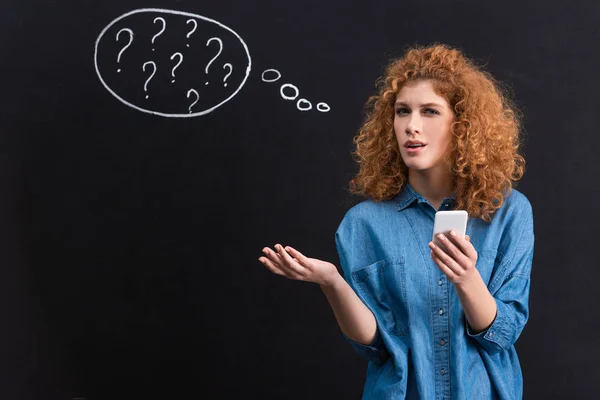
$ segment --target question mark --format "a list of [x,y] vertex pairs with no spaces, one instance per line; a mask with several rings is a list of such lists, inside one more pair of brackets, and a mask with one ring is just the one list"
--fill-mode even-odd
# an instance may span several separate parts
[[[205,73],[208,74],[208,71],[209,67],[214,60],[220,55],[223,49],[223,45],[221,39],[217,38],[218,37],[215,37],[211,38],[207,41],[206,46],[208,46],[209,45],[211,41],[216,40],[219,44],[220,48],[219,51],[216,56],[213,57],[206,66],[205,69]],[[205,85],[208,85],[209,82],[206,82]]]
[[[143,69],[144,73],[146,70],[146,66],[151,64],[153,67],[153,71],[149,78],[146,81],[144,87],[144,91],[147,92],[147,86],[150,81],[154,76],[157,70],[156,64],[152,61],[149,61],[143,64]],[[150,98],[148,97],[150,96],[146,95],[146,99]]]
[[[159,36],[165,31],[166,27],[166,21],[162,17],[158,17],[154,19],[154,23],[158,22],[156,21],[161,21],[162,23],[162,30],[152,37],[152,44],[154,44],[155,39]],[[153,48],[152,50],[154,51],[155,49]]]
[[[170,57],[171,61],[172,60],[177,56],[179,56],[179,61],[176,65],[172,70],[172,74],[173,78],[175,77],[175,71],[183,61],[183,56],[181,53],[177,52]],[[172,81],[172,83],[176,82],[174,78]]]
[[[190,20],[186,21],[186,24],[189,24],[191,21],[194,25],[194,26],[192,30],[186,35],[186,38],[189,38],[194,33],[197,28],[197,22],[193,19],[188,19]],[[189,47],[189,44],[186,44],[187,47]]]
[[[223,82],[227,81],[226,80],[231,74],[233,70],[233,68],[232,64],[228,63],[226,63],[223,67],[224,69],[228,67],[229,67],[229,72],[225,77],[223,80]],[[227,86],[227,83],[224,83],[224,88],[225,87]]]
[[[122,48],[118,55],[117,62],[118,63],[120,62],[120,58],[122,54],[131,44],[133,40],[133,35],[134,37],[133,31],[127,28],[123,28],[117,33],[116,40],[119,41],[119,37],[122,32],[126,32],[129,33],[130,38],[128,44]],[[121,69],[118,69],[117,72],[121,72]]]
[[191,93],[192,93],[196,94],[197,99],[189,106],[189,112],[192,113],[192,108],[199,100],[199,95],[197,91],[193,89],[190,89],[187,93],[187,97],[189,100]]

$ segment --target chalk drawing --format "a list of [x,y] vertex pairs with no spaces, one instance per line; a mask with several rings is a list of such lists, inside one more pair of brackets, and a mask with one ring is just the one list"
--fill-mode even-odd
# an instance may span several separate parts
[[[158,8],[142,8],[128,12],[114,19],[100,33],[95,43],[94,64],[100,81],[107,91],[122,103],[138,111],[170,118],[185,118],[201,116],[212,112],[236,96],[248,80],[252,66],[252,61],[248,47],[240,35],[222,23],[198,14]],[[195,73],[189,68],[183,68],[189,60],[210,59],[204,69],[205,75]],[[152,103],[142,102],[150,97],[153,89],[163,93],[165,86],[161,83],[168,78],[173,90],[165,92],[174,98],[154,96]],[[222,83],[217,88],[205,93],[192,89],[217,79]],[[140,82],[140,93],[132,92],[131,85],[124,84],[136,80]],[[134,71],[127,65],[142,65],[142,73]],[[187,34],[177,39],[175,32],[180,32],[182,27]],[[174,51],[187,43],[186,52]],[[123,35],[129,36],[129,43],[124,44]],[[215,26],[224,33],[215,35]],[[205,45],[194,46],[200,39]],[[123,45],[114,46],[115,36],[118,43]],[[221,64],[218,69],[214,68],[217,63]],[[107,41],[106,36],[111,36],[111,41]],[[117,58],[117,73],[114,66]],[[213,32],[209,37],[205,32]]]
[[[196,30],[198,25],[196,21],[194,19],[190,19],[186,21],[186,25],[187,24],[191,23],[195,25],[194,26],[193,29],[189,32],[187,33],[186,37],[188,40],[191,36]],[[185,45],[188,47],[190,47],[188,42],[188,44]]]
[[[171,61],[172,60],[177,56],[179,57],[179,60],[177,64],[173,67],[172,72],[172,77],[175,78],[175,71],[180,65],[183,61],[184,56],[181,53],[177,52],[170,57]],[[173,78],[172,83],[175,83],[175,79],[174,80]]]
[[[117,63],[121,63],[120,62],[121,57],[124,52],[131,44],[133,42],[134,34],[132,30],[127,28],[123,28],[117,33],[116,40],[119,41],[120,33],[125,32],[129,33],[129,41],[121,50],[118,54],[117,61]],[[117,72],[121,72],[121,69],[118,69]]]
[[[163,34],[166,29],[166,23],[165,19],[161,17],[156,17],[153,22],[156,24],[157,21],[160,21],[162,23],[162,27],[160,31],[152,37],[152,44],[154,44],[156,38]],[[152,50],[155,51],[154,47]]]
[[[153,67],[153,72],[145,82],[144,87],[144,92],[147,92],[147,88],[148,84],[152,79],[156,73],[157,69],[157,68],[156,64],[152,61],[147,61],[149,62],[144,63],[142,68],[145,73],[146,69],[147,64],[148,65],[152,65]],[[146,95],[146,99],[148,99],[150,95]]]
[[[294,85],[287,83],[280,86],[280,93],[281,97],[285,100],[295,100],[299,95],[299,89]],[[267,69],[261,74],[261,78],[263,82],[271,83],[277,81],[281,78],[281,74],[278,70],[274,69]],[[296,106],[298,110],[303,111],[308,111],[313,108],[312,103],[306,99],[302,98],[296,102]],[[317,106],[317,110],[321,112],[329,112],[330,108],[328,104],[323,102],[319,102]],[[290,89],[294,92],[293,96],[285,93],[286,89]],[[267,75],[272,75],[272,77],[267,77]]]

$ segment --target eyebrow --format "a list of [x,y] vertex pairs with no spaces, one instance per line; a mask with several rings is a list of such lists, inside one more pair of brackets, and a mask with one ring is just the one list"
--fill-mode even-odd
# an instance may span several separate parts
[[[423,104],[422,103],[421,107],[435,106],[443,108],[444,107],[440,104],[434,102],[431,102]],[[408,104],[404,102],[399,101],[395,103],[395,106],[408,106]]]

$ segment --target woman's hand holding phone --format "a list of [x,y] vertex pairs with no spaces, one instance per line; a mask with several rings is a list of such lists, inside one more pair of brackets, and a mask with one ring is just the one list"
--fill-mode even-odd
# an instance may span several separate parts
[[432,258],[440,270],[445,274],[449,281],[455,284],[460,284],[465,283],[480,275],[476,268],[476,264],[478,257],[477,252],[472,244],[468,235],[465,235],[466,229],[467,215],[465,210],[458,210],[456,211],[437,211],[434,226],[434,236],[429,244]]

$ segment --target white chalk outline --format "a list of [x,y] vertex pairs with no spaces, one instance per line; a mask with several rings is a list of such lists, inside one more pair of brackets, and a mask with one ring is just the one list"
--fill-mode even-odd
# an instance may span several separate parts
[[[288,84],[283,84],[280,88],[280,94],[284,100],[295,100],[299,95],[299,89],[295,86],[291,84],[287,83]],[[294,97],[286,96],[283,92],[285,88],[287,88],[288,87],[292,88],[294,89],[296,93]]]
[[[124,52],[131,44],[132,43],[134,38],[134,34],[132,30],[127,28],[123,28],[118,32],[116,36],[116,41],[118,42],[119,41],[119,37],[122,32],[125,32],[129,33],[130,37],[128,44],[124,47],[122,49],[118,54],[117,61],[117,65],[118,63],[119,65],[121,56]],[[120,67],[117,71],[117,72],[121,72],[121,71]]]
[[[194,20],[196,19],[190,19],[186,21],[186,25],[192,22],[194,23],[194,27],[186,36],[187,39],[196,31],[197,27],[198,26],[196,21]],[[186,44],[187,47],[190,47],[189,44]]]
[[[159,20],[161,21],[163,26],[162,27],[161,31],[154,35],[151,42],[153,45],[156,38],[163,34],[166,29],[166,21],[164,18],[160,17],[156,17],[153,22],[155,25],[156,23],[156,21]],[[152,50],[154,51],[155,49],[153,48]]]
[[[124,104],[139,111],[160,116],[179,118],[186,118],[199,116],[207,114],[219,107],[230,100],[239,92],[246,82],[250,74],[252,63],[251,57],[247,45],[243,40],[234,30],[215,20],[196,14],[171,10],[155,8],[145,8],[131,11],[115,19],[105,27],[96,40],[94,58],[95,69],[101,82],[108,91],[120,101]],[[98,46],[102,38],[109,28],[122,19],[134,14],[144,12],[154,12],[178,15],[186,16],[203,20],[217,25],[227,30],[237,37],[246,52],[248,60],[248,64],[244,78],[235,92],[227,98],[215,106],[197,113],[191,114],[170,114],[147,110],[128,102],[117,95],[106,83],[102,78],[98,65]]]
[[[157,72],[157,68],[156,63],[153,62],[153,61],[149,61],[145,63],[144,62],[142,70],[145,72],[146,70],[146,65],[153,65],[153,72],[150,76],[145,82],[144,87],[144,91],[147,92],[147,86],[148,84],[152,79],[156,73]],[[146,95],[146,99],[148,99],[150,95]]]
[[227,63],[223,65],[223,69],[226,69],[226,67],[229,67],[229,72],[227,73],[223,79],[224,85],[225,88],[227,86],[226,79],[232,74],[233,70],[233,65],[229,63]]
[[179,61],[172,70],[172,76],[173,78],[172,83],[176,82],[175,81],[175,71],[180,65],[183,61],[184,57],[182,53],[176,52],[170,58],[170,60],[172,60],[177,56],[179,56]]
[[[299,89],[295,86],[288,83],[284,84],[280,87],[280,93],[283,99],[288,100],[295,100],[299,95]],[[281,74],[278,70],[274,69],[266,69],[261,75],[262,81],[267,82],[275,82],[281,78]],[[297,101],[296,105],[299,111],[308,111],[312,109],[312,103],[306,99],[302,98]],[[323,112],[329,112],[330,108],[328,104],[323,102],[319,102],[316,107],[318,111]],[[293,89],[297,93],[293,96],[286,96],[284,93],[284,89],[289,87]],[[278,76],[273,79],[265,79],[265,74],[269,72],[275,72]],[[300,104],[304,102],[308,104],[307,108],[302,108]]]
[[[207,41],[206,46],[208,46],[209,45],[211,41],[215,40],[218,42],[219,46],[219,50],[217,54],[209,61],[205,67],[205,74],[209,75],[208,74],[208,70],[210,65],[218,58],[221,53],[223,49],[223,44],[221,39],[217,37],[212,37]],[[209,81],[206,81],[205,85],[209,85]]]
[[189,89],[187,93],[187,97],[189,100],[191,92],[192,93],[195,93],[197,97],[196,101],[191,104],[188,109],[189,109],[190,114],[192,112],[191,110],[195,104],[199,101],[200,97],[198,92],[194,89]]
[[[306,99],[302,98],[300,99],[299,99],[296,105],[297,105],[297,109],[301,111],[308,111],[312,109],[312,103]],[[301,108],[300,103],[304,102],[308,104],[308,108]]]
[[[329,112],[331,108],[330,107],[327,103],[321,102],[319,103],[318,103],[316,107],[318,111],[323,112]],[[325,107],[325,109],[322,108]]]
[[[264,71],[263,72],[261,76],[262,81],[267,82],[269,83],[274,82],[280,79],[282,75],[281,74],[278,70],[274,69],[268,69]],[[269,80],[265,79],[265,74],[268,72],[274,72],[278,74],[278,77],[274,79]]]

